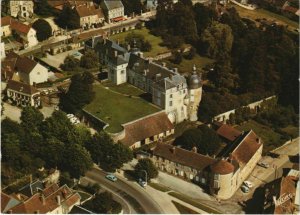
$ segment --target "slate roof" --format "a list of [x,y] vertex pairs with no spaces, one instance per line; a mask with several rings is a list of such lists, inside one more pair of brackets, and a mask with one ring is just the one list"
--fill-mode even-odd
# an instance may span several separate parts
[[124,125],[125,133],[125,138],[120,141],[125,145],[130,146],[137,142],[161,133],[174,129],[173,125],[167,116],[165,112],[162,112],[155,114],[139,120]]
[[[61,202],[61,203],[64,207],[68,207],[69,209],[75,204],[80,201],[81,196],[77,193],[75,193],[66,185],[65,185],[55,190],[47,196],[42,194],[43,193],[37,193],[35,194],[31,197],[20,204],[10,209],[12,213],[28,214],[32,214],[36,213],[43,214],[51,212],[57,208],[59,207],[59,205],[57,201],[57,196],[60,196]],[[43,203],[43,199],[44,197],[44,201]]]
[[216,133],[220,136],[230,141],[233,141],[238,138],[241,134],[242,133],[238,130],[228,125],[224,124],[223,124],[217,129]]
[[104,4],[107,10],[111,10],[119,8],[124,7],[121,1],[122,0],[104,0]]
[[39,180],[38,180],[36,181],[35,181],[26,185],[23,187],[19,189],[19,193],[21,193],[28,197],[29,197],[42,190],[45,188],[43,182]]
[[208,156],[205,156],[195,152],[186,150],[178,147],[174,147],[174,146],[168,144],[158,143],[154,150],[153,151],[153,155],[161,157],[184,166],[191,167],[200,171],[204,169],[212,164],[216,162],[216,160]]
[[27,84],[17,81],[12,80],[8,80],[7,85],[7,89],[9,89],[22,93],[29,95],[32,95],[39,92],[36,88],[28,84]]

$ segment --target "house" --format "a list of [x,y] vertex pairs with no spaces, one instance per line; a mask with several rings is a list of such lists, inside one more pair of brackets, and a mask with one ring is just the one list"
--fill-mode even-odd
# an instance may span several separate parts
[[178,73],[177,69],[171,69],[153,62],[150,60],[143,57],[143,53],[139,51],[135,44],[127,50],[116,43],[106,39],[104,39],[96,45],[96,49],[99,53],[100,61],[108,66],[108,79],[117,85],[127,82],[152,95],[152,103],[165,110],[169,118],[172,123],[179,123],[186,119],[193,121],[197,121],[197,111],[202,95],[202,91],[201,76],[198,75],[196,67],[194,65],[192,73],[187,79]]
[[13,35],[17,41],[22,43],[23,44],[25,48],[34,46],[38,44],[38,41],[36,35],[36,31],[29,25],[23,23],[9,16],[8,16],[1,18],[1,20],[2,25],[1,26],[1,36],[5,37]]
[[253,170],[257,163],[261,158],[263,145],[259,137],[251,130],[247,132],[241,133],[239,137],[226,146],[218,156],[211,157],[197,153],[196,147],[191,151],[189,151],[172,145],[164,144],[158,144],[152,151],[152,156],[151,158],[154,163],[161,171],[165,171],[186,180],[192,180],[209,188],[209,192],[217,198],[220,199],[229,199],[236,191]]
[[19,106],[31,106],[38,107],[41,105],[40,92],[33,86],[18,81],[10,80],[7,83],[7,93],[8,99],[15,103]]
[[218,122],[213,122],[212,128],[213,127],[216,131],[216,132],[223,142],[229,144],[234,141],[240,136],[242,132],[226,124],[225,124]]
[[106,22],[108,23],[121,21],[125,19],[124,14],[124,7],[121,1],[122,0],[112,0],[114,1],[108,0],[104,0],[101,2],[101,6],[104,12],[106,18]]
[[75,192],[66,185],[60,187],[56,184],[52,184],[37,192],[32,195],[28,196],[23,195],[23,199],[19,194],[13,195],[20,203],[12,207],[8,211],[8,213],[19,214],[44,214],[48,213],[61,214],[66,214],[70,212],[75,205],[79,205],[81,198],[79,194]]
[[7,213],[9,210],[11,208],[21,203],[20,202],[20,201],[13,197],[6,194],[2,192],[1,193],[1,213]]
[[4,78],[4,80],[8,80],[12,78],[14,73],[16,79],[14,80],[18,80],[26,84],[30,85],[47,82],[48,80],[48,69],[35,61],[27,57],[20,56],[13,52],[9,52],[7,56],[2,63],[1,68],[2,66],[2,78]]
[[165,112],[160,112],[151,115],[123,125],[125,133],[125,137],[119,141],[122,143],[132,149],[137,148],[155,141],[158,141],[163,138],[169,136],[174,133],[174,127],[168,118]]
[[2,4],[2,10],[7,14],[13,17],[23,18],[27,19],[32,17],[33,16],[33,12],[34,4],[32,0],[14,0],[12,1],[3,1]]
[[101,8],[96,8],[95,4],[92,2],[85,2],[87,3],[77,6],[75,6],[74,9],[79,18],[80,27],[85,28],[97,27],[98,25],[103,23],[105,19]]

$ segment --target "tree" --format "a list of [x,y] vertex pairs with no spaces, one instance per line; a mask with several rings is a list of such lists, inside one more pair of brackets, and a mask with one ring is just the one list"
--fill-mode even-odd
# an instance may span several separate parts
[[21,121],[21,125],[25,130],[30,131],[37,131],[42,124],[44,119],[44,117],[42,113],[37,109],[33,107],[29,106],[22,108],[22,110],[20,119]]
[[69,173],[67,172],[62,172],[60,175],[59,182],[61,187],[62,186],[66,184],[67,186],[72,188],[74,186],[74,182],[71,177]]
[[100,165],[100,167],[106,171],[113,172],[117,169],[122,167],[124,163],[128,162],[133,159],[133,154],[131,150],[127,147],[119,143],[117,144],[116,145],[108,134],[104,132],[100,132],[100,133],[95,135],[90,143],[86,142],[86,147],[89,151],[91,154],[92,158],[94,162]]
[[193,146],[197,148],[198,153],[203,154],[207,154],[212,155],[219,149],[220,143],[221,142],[218,136],[215,131],[209,128],[205,125],[202,125],[197,128],[193,128],[185,131],[180,137],[176,138],[175,143],[176,145],[180,145],[183,148],[189,150],[193,149]]
[[64,70],[68,71],[77,70],[80,65],[80,60],[79,60],[73,56],[72,55],[68,55],[65,59],[63,65],[62,63],[60,67]]
[[173,63],[178,64],[180,64],[182,61],[182,53],[177,51],[175,53],[174,51],[174,56]]
[[152,179],[157,177],[158,175],[158,171],[154,164],[153,164],[152,160],[151,160],[147,158],[143,158],[145,159],[140,159],[136,165],[134,169],[134,174],[137,178],[144,179],[142,180],[146,181],[145,177],[145,170],[147,173],[147,180],[148,182]]
[[38,20],[34,22],[32,26],[36,31],[36,35],[39,42],[46,40],[50,37],[52,36],[52,29],[50,25],[46,20],[42,19],[38,19]]
[[140,11],[145,11],[145,6],[143,5],[141,0],[122,0],[123,6],[124,4],[125,11],[124,11],[126,15],[130,16],[134,13],[136,15],[140,14],[142,12]]
[[76,144],[72,144],[68,146],[67,146],[64,151],[63,163],[62,170],[67,171],[69,172],[71,177],[75,178],[79,178],[79,177],[84,175],[86,171],[87,171],[92,167],[93,163],[90,154],[85,148],[80,145]]
[[65,111],[71,113],[76,113],[80,111],[84,105],[89,104],[93,99],[95,94],[93,91],[93,87],[92,85],[94,81],[94,78],[92,74],[88,72],[84,72],[83,74],[77,74],[73,75],[71,79],[71,83],[69,89],[67,93],[61,95],[60,104],[60,108]]
[[114,201],[111,193],[107,192],[102,192],[104,193],[97,194],[96,193],[95,198],[83,204],[84,207],[97,214],[118,214],[121,212],[122,208],[122,207],[118,202]]
[[83,56],[81,57],[80,62],[80,66],[87,69],[95,68],[99,65],[98,61],[99,63],[99,58],[96,52],[92,50],[87,50]]
[[217,19],[217,15],[214,9],[207,7],[200,3],[196,3],[193,8],[195,16],[195,20],[197,28],[198,33],[201,35],[204,30],[210,25],[212,21]]
[[204,45],[205,50],[207,55],[212,58],[216,58],[223,55],[229,55],[232,49],[233,37],[231,29],[228,25],[216,22],[212,22],[212,24],[207,28],[206,28],[201,37],[202,42]]
[[66,29],[64,28],[72,29],[76,29],[80,28],[79,18],[76,12],[69,6],[65,5],[63,8],[62,12],[59,15],[56,21],[59,26],[60,27]]
[[49,16],[53,15],[54,11],[50,5],[49,5],[47,0],[38,0],[40,1],[36,1],[35,4],[34,13],[41,16]]
[[191,60],[195,57],[196,53],[196,49],[193,47],[192,46],[189,52],[186,56],[186,59]]

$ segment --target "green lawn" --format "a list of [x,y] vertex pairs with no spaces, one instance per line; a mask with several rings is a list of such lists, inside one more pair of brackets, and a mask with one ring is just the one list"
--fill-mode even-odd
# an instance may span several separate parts
[[121,43],[125,41],[125,37],[132,32],[143,35],[145,39],[149,41],[152,46],[152,50],[149,52],[144,52],[144,56],[147,57],[154,57],[158,55],[169,51],[170,50],[166,47],[160,46],[159,44],[163,42],[162,38],[154,36],[155,35],[150,34],[148,29],[147,28],[143,28],[141,29],[137,29],[113,35],[109,38],[115,41],[119,41]]
[[264,9],[248,10],[236,5],[232,4],[231,5],[236,8],[239,13],[241,17],[251,19],[255,21],[255,19],[262,19],[264,18],[268,20],[274,20],[278,22],[279,24],[284,25],[288,25],[290,29],[290,30],[294,30],[295,28],[299,28],[299,27],[297,22],[293,21],[286,17],[272,12],[268,11]]
[[221,212],[209,206],[203,204],[198,201],[194,200],[187,196],[176,192],[169,192],[168,194],[178,199],[196,207],[210,214],[221,214]]
[[171,191],[171,189],[163,185],[156,183],[149,183],[149,185],[153,188],[162,192],[166,192]]
[[107,81],[109,82],[105,82],[102,84],[106,87],[110,87],[108,88],[110,89],[117,92],[124,94],[135,96],[139,96],[145,92],[137,88],[130,84],[126,83],[119,85],[115,85],[114,83]]
[[175,64],[170,61],[170,59],[169,59],[166,61],[164,60],[167,64],[168,67],[175,68],[175,67],[178,68],[178,72],[184,74],[184,73],[188,74],[192,72],[193,65],[195,64],[198,69],[202,68],[213,63],[215,61],[211,59],[206,57],[201,56],[197,54],[196,54],[194,58],[190,60],[183,58],[182,62],[179,64]]
[[103,121],[109,124],[109,127],[105,130],[112,133],[120,132],[122,129],[121,124],[129,122],[159,111],[162,110],[141,98],[134,98],[129,96],[125,96],[107,89],[103,85],[99,84],[94,86],[94,90],[96,94],[94,100],[89,104],[85,106],[84,110],[94,115]]
[[278,147],[286,141],[287,140],[282,139],[282,135],[278,133],[277,133],[269,127],[261,124],[253,120],[249,120],[249,121],[241,125],[236,127],[238,130],[243,131],[247,131],[251,129],[260,137],[261,137],[263,142],[264,142],[264,147],[263,151],[266,152],[267,152],[277,147]]
[[289,135],[294,138],[298,137],[299,135],[299,128],[294,126],[290,126],[292,125],[286,127],[281,129],[281,130]]

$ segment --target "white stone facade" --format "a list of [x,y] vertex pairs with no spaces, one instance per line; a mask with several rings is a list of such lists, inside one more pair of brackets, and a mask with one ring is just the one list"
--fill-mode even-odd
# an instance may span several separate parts
[[30,95],[31,94],[24,93],[8,88],[7,91],[7,95],[10,100],[15,101],[18,106],[22,106],[23,107],[28,106],[39,107],[41,104],[40,96],[40,92],[38,92],[34,94]]
[[8,10],[10,15],[14,17],[17,17],[28,18],[32,17],[33,13],[34,4],[33,1],[29,0],[20,1],[14,0],[10,1],[9,0]]

